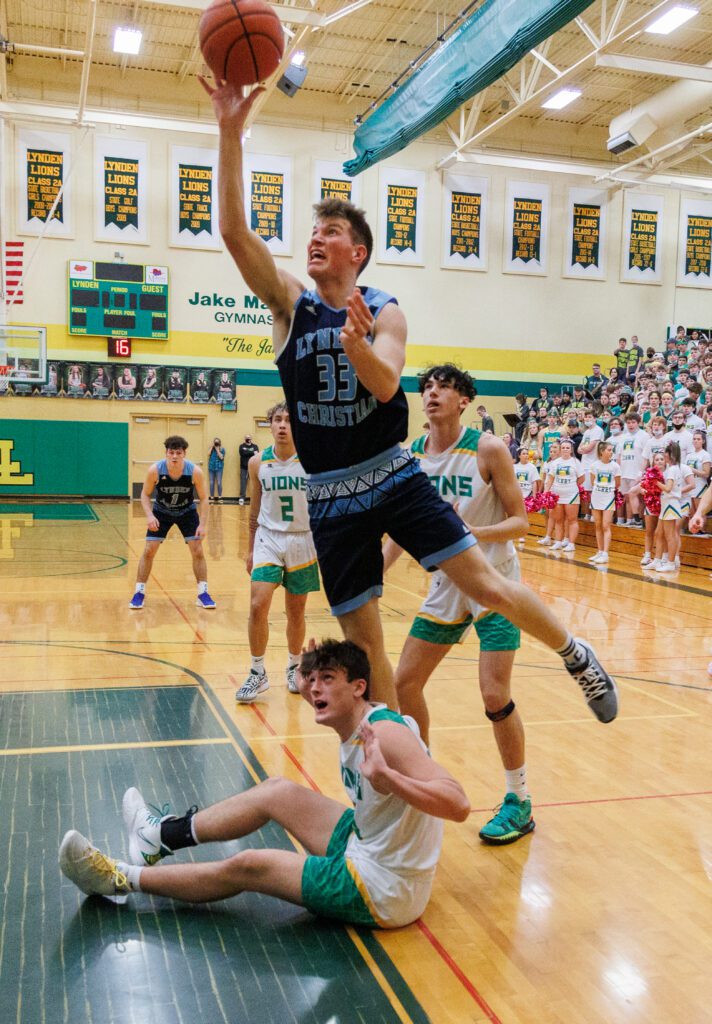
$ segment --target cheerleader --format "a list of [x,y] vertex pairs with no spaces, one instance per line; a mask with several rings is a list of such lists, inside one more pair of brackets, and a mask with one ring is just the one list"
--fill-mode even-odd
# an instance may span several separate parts
[[[691,473],[685,474],[681,465],[680,445],[672,440],[666,447],[665,456],[664,482],[662,487],[660,520],[656,531],[655,546],[656,559],[651,563],[650,568],[663,573],[673,572],[679,567],[680,529],[682,518],[682,496],[694,488],[694,478]],[[665,550],[666,557],[662,556]]]
[[574,553],[578,530],[578,517],[580,502],[579,487],[584,479],[580,462],[574,457],[572,440],[563,437],[559,443],[561,456],[548,463],[545,490],[558,494],[559,500],[553,511],[555,538],[552,550],[561,550],[567,553]]
[[693,433],[693,451],[688,454],[685,461],[688,468],[692,471],[694,487],[687,497],[687,503],[683,497],[683,516],[695,515],[700,499],[709,486],[712,472],[712,458],[706,448],[706,431],[696,429]]
[[[544,510],[547,522],[545,535],[536,542],[540,545],[547,546],[551,545],[555,519],[552,510]],[[541,469],[541,480],[546,481],[549,474],[549,469],[551,462],[559,458],[560,454],[560,448],[559,439],[556,439],[551,442],[550,449],[551,461],[542,464]],[[544,490],[549,490],[545,486]]]
[[611,540],[611,525],[615,507],[615,493],[620,487],[621,469],[617,462],[613,462],[613,445],[606,441],[599,441],[597,445],[597,460],[588,467],[587,480],[587,489],[591,491],[591,507],[595,525],[597,548],[596,554],[590,557],[589,561],[595,564],[606,564],[609,559],[608,553]]

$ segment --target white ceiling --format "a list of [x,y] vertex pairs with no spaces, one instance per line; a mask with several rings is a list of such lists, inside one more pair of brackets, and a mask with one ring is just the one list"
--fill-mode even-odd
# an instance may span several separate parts
[[[670,36],[652,36],[643,31],[653,12],[673,5],[671,0],[596,0],[576,23],[570,23],[499,81],[427,137],[468,158],[484,152],[543,156],[621,166],[645,152],[640,149],[612,159],[606,151],[609,124],[611,119],[669,86],[712,60],[712,0],[676,0],[697,7],[700,14]],[[9,43],[7,55],[0,57],[0,111],[9,116],[81,117],[90,123],[93,115],[145,115],[210,126],[213,114],[196,78],[204,69],[197,41],[197,25],[203,0],[0,0],[0,33]],[[270,88],[257,116],[261,121],[352,131],[355,117],[364,113],[464,8],[463,0],[358,0],[349,4],[333,0],[299,0],[299,4],[274,3],[295,44],[306,52],[309,71],[305,84],[292,100]],[[638,166],[636,173],[666,170],[712,179],[712,131],[700,134]],[[663,136],[654,137],[652,149],[712,122],[712,80],[706,97]],[[132,22],[144,32],[140,55],[131,58],[114,54],[111,45],[115,26]],[[542,110],[541,101],[558,88],[557,82],[582,89],[582,97],[560,112]],[[621,67],[599,66],[613,54]],[[636,70],[629,58],[653,61]],[[39,47],[75,53],[41,53]]]

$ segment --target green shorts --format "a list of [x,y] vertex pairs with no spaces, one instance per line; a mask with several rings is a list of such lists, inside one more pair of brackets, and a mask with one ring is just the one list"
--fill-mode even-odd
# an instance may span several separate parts
[[316,915],[338,919],[349,923],[374,927],[379,927],[365,901],[349,868],[349,862],[345,856],[348,840],[354,829],[354,811],[348,808],[340,818],[331,836],[325,856],[308,856],[305,862],[302,877],[302,900],[305,907]]
[[[518,650],[521,645],[521,634],[519,629],[498,613],[489,612],[474,622],[474,627],[478,637],[481,651],[503,651]],[[410,635],[434,644],[454,645],[462,640],[473,621],[470,615],[463,622],[449,624],[436,622],[417,615],[410,630]]]

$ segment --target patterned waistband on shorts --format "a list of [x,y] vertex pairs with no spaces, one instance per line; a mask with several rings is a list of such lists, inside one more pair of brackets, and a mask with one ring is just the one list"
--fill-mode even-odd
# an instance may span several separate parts
[[388,458],[382,463],[352,477],[330,481],[307,481],[306,491],[311,519],[319,519],[360,513],[373,508],[389,497],[399,485],[422,470],[409,452],[400,450],[396,455]]

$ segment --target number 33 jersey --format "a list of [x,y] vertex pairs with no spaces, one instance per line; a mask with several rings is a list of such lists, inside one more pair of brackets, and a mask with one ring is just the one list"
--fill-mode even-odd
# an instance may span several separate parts
[[261,497],[258,524],[270,530],[285,533],[308,532],[310,528],[306,497],[306,476],[297,453],[283,462],[276,457],[273,446],[269,446],[262,453],[259,466],[258,477],[261,489]]

